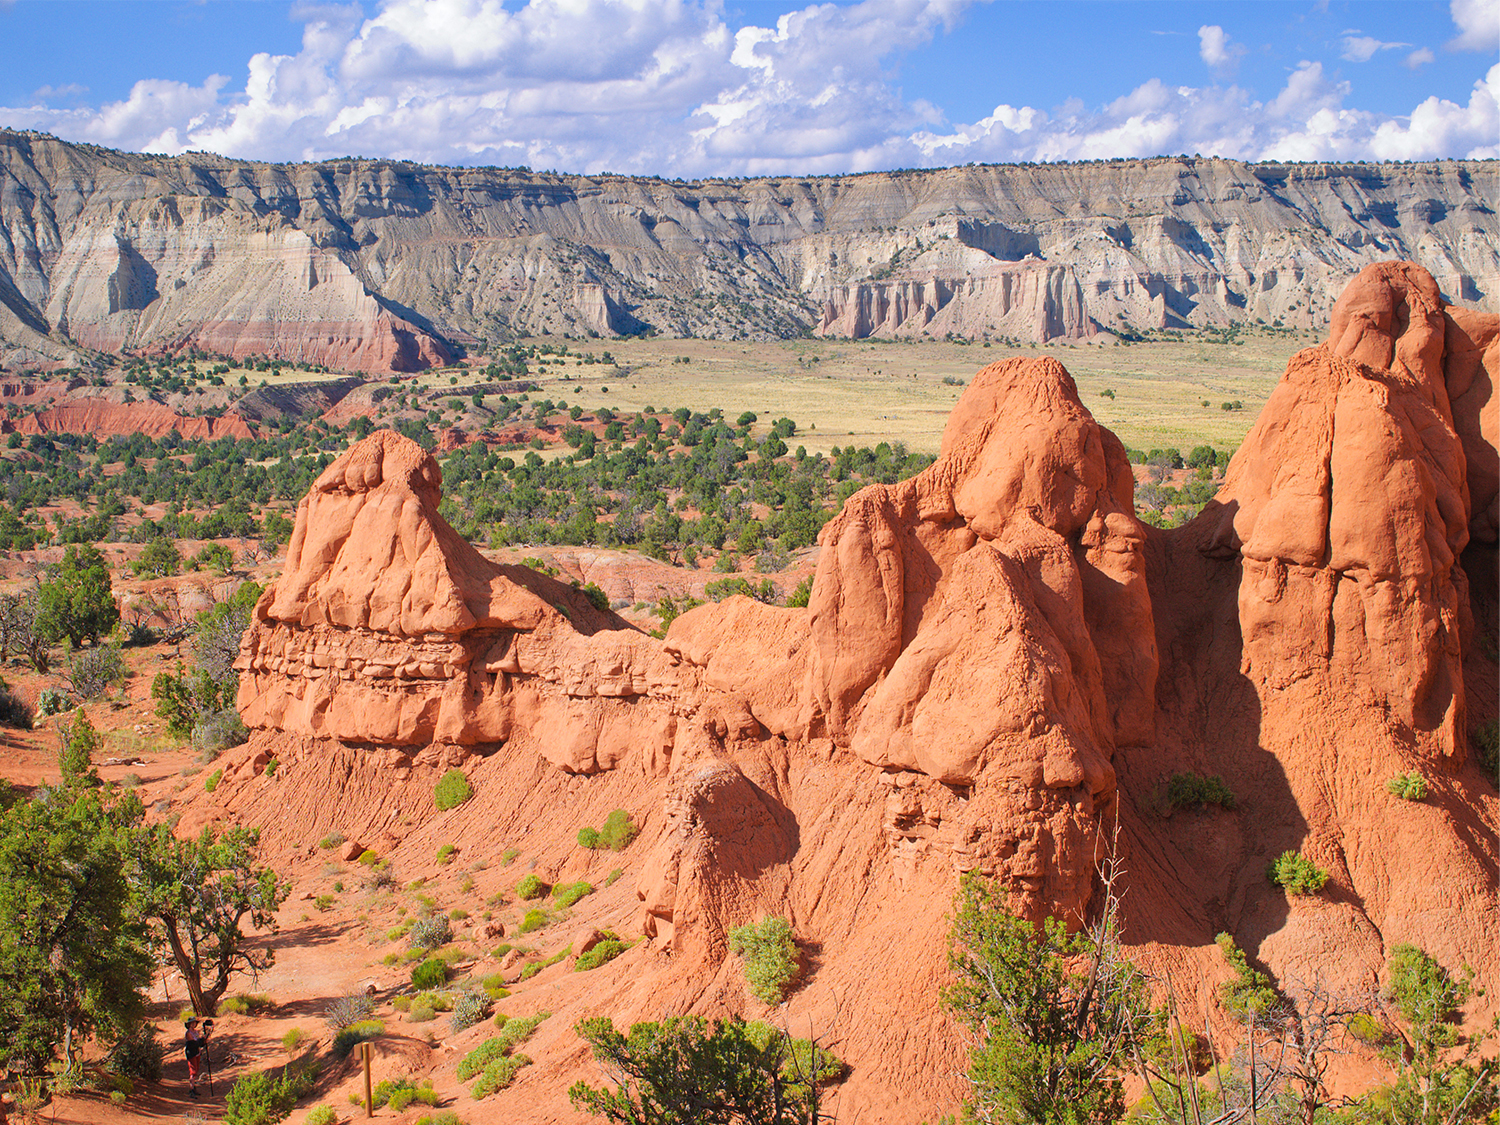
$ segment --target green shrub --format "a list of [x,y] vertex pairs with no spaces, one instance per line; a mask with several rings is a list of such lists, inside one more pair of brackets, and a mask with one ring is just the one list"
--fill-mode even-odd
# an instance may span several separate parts
[[533,908],[526,913],[518,927],[519,933],[531,933],[544,927],[551,921],[548,912],[540,908]]
[[418,1120],[416,1125],[465,1125],[464,1121],[454,1111],[446,1110],[436,1115],[425,1115]]
[[497,1035],[486,1040],[468,1054],[457,1064],[456,1075],[459,1081],[467,1081],[479,1073],[492,1061],[505,1055],[512,1045],[507,1040]]
[[239,994],[221,1000],[217,1006],[217,1012],[221,1015],[227,1014],[242,1015],[267,1009],[273,1006],[269,996],[264,994]]
[[448,912],[449,919],[453,921],[460,921],[469,918],[468,911],[462,908],[454,908]]
[[1218,776],[1205,777],[1189,772],[1180,772],[1172,775],[1166,784],[1164,803],[1168,812],[1181,808],[1201,808],[1211,803],[1228,810],[1233,810],[1237,803],[1234,794]]
[[284,1050],[289,1053],[294,1052],[306,1040],[306,1033],[299,1027],[293,1027],[284,1034],[281,1041]]
[[325,912],[331,909],[336,902],[334,894],[322,894],[317,896],[314,902],[314,908],[321,912]]
[[503,865],[508,866],[518,857],[520,853],[518,849],[512,848],[508,848],[502,853],[501,860]]
[[488,997],[492,1000],[502,999],[510,994],[505,987],[504,976],[498,972],[485,977],[481,982],[481,986]]
[[411,983],[414,988],[424,991],[439,987],[446,983],[448,976],[448,966],[442,959],[433,957],[425,959],[411,970]]
[[1387,792],[1404,800],[1419,801],[1429,795],[1426,779],[1420,771],[1411,771],[1397,775],[1387,781],[1385,787]]
[[273,757],[266,764],[263,772],[266,777],[273,777],[279,766],[279,760]]
[[319,847],[324,850],[328,850],[345,843],[345,836],[340,832],[335,831],[322,838],[319,843]]
[[313,1108],[308,1114],[305,1120],[306,1125],[335,1125],[337,1118],[336,1112],[332,1106],[324,1104]]
[[228,1125],[273,1125],[287,1117],[295,1106],[295,1102],[311,1090],[314,1075],[309,1071],[293,1072],[289,1067],[283,1070],[280,1078],[273,1078],[269,1072],[259,1072],[241,1077],[226,1097],[223,1121]]
[[1290,849],[1269,864],[1267,873],[1269,880],[1294,895],[1304,895],[1316,893],[1324,886],[1328,878],[1327,872],[1317,867],[1313,861]]
[[1231,935],[1220,932],[1215,940],[1226,961],[1235,972],[1235,978],[1220,985],[1220,999],[1227,1011],[1237,1016],[1261,1015],[1280,1007],[1281,998],[1268,977],[1251,966],[1245,953],[1237,945]]
[[1497,781],[1497,773],[1500,773],[1500,720],[1491,720],[1474,729],[1472,739],[1476,754],[1476,759],[1482,769],[1492,783]]
[[330,1003],[325,1012],[325,1020],[332,1029],[338,1031],[367,1019],[373,1014],[375,1007],[373,999],[362,992],[358,992],[337,998]]
[[781,1003],[797,972],[797,950],[789,921],[775,917],[768,917],[757,922],[736,928],[729,934],[731,950],[743,959],[745,975],[754,995],[770,1006]]
[[332,1052],[335,1058],[342,1061],[358,1043],[377,1038],[384,1032],[384,1023],[374,1018],[356,1022],[338,1031],[332,1045]]
[[548,892],[548,886],[536,874],[528,874],[519,881],[516,887],[516,894],[522,901],[530,901],[540,898]]
[[490,999],[485,993],[477,991],[464,991],[455,998],[450,1019],[451,1026],[455,1032],[464,1030],[484,1020],[489,1013]]
[[436,856],[437,863],[441,865],[445,865],[452,862],[456,853],[456,849],[454,845],[450,844],[445,844],[439,847]]
[[436,1010],[433,1005],[425,1001],[415,1001],[408,1010],[407,1019],[411,1022],[429,1022],[436,1017]]
[[609,887],[623,875],[623,869],[617,868],[611,870],[604,882],[604,886]]
[[446,811],[462,804],[472,796],[473,791],[467,778],[461,770],[455,768],[446,772],[436,785],[434,792],[436,806],[439,811]]
[[584,897],[593,892],[593,886],[585,881],[554,888],[553,893],[556,906],[561,909],[565,909],[574,905]]
[[120,1036],[112,1047],[107,1058],[109,1069],[120,1077],[141,1082],[153,1082],[161,1077],[164,1048],[157,1038],[159,1028],[154,1024],[144,1020],[132,1030]]
[[531,1063],[531,1059],[524,1055],[515,1055],[495,1060],[486,1067],[471,1089],[471,1096],[477,1100],[509,1087],[520,1070]]
[[577,841],[579,845],[587,849],[595,850],[601,848],[603,844],[598,830],[592,827],[585,827],[580,829],[577,835]]
[[380,856],[371,849],[367,849],[358,856],[357,862],[363,865],[372,866],[379,862]]
[[393,1079],[386,1079],[376,1084],[372,1092],[372,1101],[375,1108],[382,1108],[388,1106],[395,1112],[400,1113],[416,1100],[430,1106],[436,1104],[438,1096],[430,1080],[423,1079],[419,1084],[408,1077]]
[[623,809],[616,809],[609,814],[600,832],[601,841],[612,850],[620,851],[627,847],[639,833],[639,827],[633,823],[629,813]]
[[215,791],[223,776],[223,769],[219,768],[209,775],[205,782],[205,787],[206,791],[211,793]]
[[507,1052],[529,1039],[539,1025],[550,1016],[550,1012],[542,1012],[529,1017],[507,1019],[500,1027],[498,1038],[505,1042]]
[[442,914],[430,914],[419,919],[410,925],[409,947],[413,949],[434,949],[444,945],[452,940],[453,934],[450,920]]
[[623,941],[611,935],[580,956],[575,963],[574,971],[578,972],[589,971],[605,964],[630,948],[632,943]]

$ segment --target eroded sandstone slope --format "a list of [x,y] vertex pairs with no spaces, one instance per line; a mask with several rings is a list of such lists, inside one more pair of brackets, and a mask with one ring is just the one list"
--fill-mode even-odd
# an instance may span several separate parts
[[[481,557],[438,516],[439,468],[417,447],[388,431],[372,435],[324,473],[300,508],[284,575],[261,599],[242,651],[241,711],[254,733],[183,825],[223,816],[262,825],[270,848],[290,862],[333,829],[395,858],[422,855],[440,832],[479,855],[523,848],[547,880],[577,878],[599,861],[575,844],[576,829],[624,806],[646,827],[628,862],[635,906],[604,898],[605,920],[648,939],[602,971],[560,978],[532,999],[556,1013],[509,1098],[539,1121],[578,1121],[561,1093],[585,1058],[570,1022],[603,1011],[620,1021],[678,1011],[756,1011],[727,952],[727,929],[767,911],[788,916],[811,955],[807,977],[780,1017],[827,1040],[851,1066],[839,1112],[864,1119],[919,1120],[955,1103],[964,1044],[937,1007],[955,872],[977,870],[1004,881],[1018,911],[1080,919],[1092,908],[1095,863],[1118,822],[1128,875],[1126,938],[1197,1011],[1226,973],[1212,938],[1225,930],[1282,979],[1368,985],[1394,942],[1411,941],[1488,979],[1500,972],[1495,788],[1467,758],[1469,726],[1496,714],[1493,636],[1497,318],[1448,308],[1426,271],[1404,262],[1368,268],[1338,302],[1329,343],[1298,353],[1211,505],[1187,528],[1157,532],[1136,520],[1124,448],[1082,407],[1069,374],[1051,359],[1005,361],[980,371],[956,407],[938,461],[910,481],[858,492],[826,529],[809,607],[776,609],[736,597],[677,618],[663,643],[635,632],[564,585]],[[1162,815],[1158,789],[1178,769],[1223,776],[1239,807]],[[1323,895],[1290,900],[1265,880],[1268,859],[1299,848],[1332,873]],[[469,774],[477,798],[433,820],[432,782],[453,765]],[[1416,767],[1430,779],[1431,798],[1407,803],[1385,793],[1386,778]]]
[[100,348],[198,346],[235,355],[263,354],[357,370],[411,370],[448,359],[450,345],[545,332],[606,336],[650,328],[667,335],[785,337],[807,330],[835,336],[996,335],[1034,341],[1149,328],[1278,319],[1301,328],[1321,324],[1341,287],[1368,262],[1405,255],[1425,266],[1451,298],[1469,303],[1494,297],[1500,246],[1494,162],[1381,165],[1259,165],[1190,158],[873,173],[834,177],[683,182],[610,176],[563,176],[512,169],[431,168],[397,161],[347,160],[297,165],[262,165],[198,153],[169,158],[113,152],[33,133],[0,132],[0,362],[67,358],[69,341]]

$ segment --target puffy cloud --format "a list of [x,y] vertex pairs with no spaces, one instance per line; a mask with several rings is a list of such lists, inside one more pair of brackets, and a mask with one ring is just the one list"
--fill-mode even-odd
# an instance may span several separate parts
[[[1495,71],[1477,84],[1466,106],[1431,97],[1401,118],[1349,108],[1350,87],[1315,61],[1301,62],[1267,101],[1236,85],[1182,86],[1149,79],[1102,106],[1000,104],[977,122],[948,122],[937,107],[902,96],[894,72],[902,54],[957,25],[971,0],[864,0],[851,4],[818,3],[780,16],[772,26],[729,27],[716,0],[386,0],[368,17],[356,5],[306,4],[292,9],[304,32],[296,53],[251,55],[242,91],[215,75],[198,86],[158,80],[139,81],[126,99],[98,107],[44,104],[0,111],[0,121],[115,147],[170,152],[200,148],[246,158],[296,160],[358,154],[464,164],[500,164],[677,175],[819,173],[981,161],[1084,159],[1193,152],[1247,159],[1346,159],[1493,154],[1495,146]],[[1244,49],[1215,24],[1199,28],[1199,56],[1216,70],[1231,68]]]
[[1217,72],[1232,71],[1237,65],[1240,58],[1244,53],[1244,47],[1238,44],[1231,44],[1229,36],[1220,25],[1204,25],[1197,30],[1200,43],[1199,53],[1202,61]]
[[1379,51],[1410,47],[1411,43],[1397,42],[1386,42],[1370,36],[1349,33],[1342,38],[1341,58],[1348,61],[1359,62],[1367,62]]
[[1403,65],[1410,69],[1415,70],[1435,61],[1435,54],[1428,48],[1423,47],[1412,51],[1403,61]]
[[1500,7],[1492,0],[1452,0],[1450,8],[1451,16],[1460,33],[1447,44],[1449,49],[1494,52],[1500,47]]

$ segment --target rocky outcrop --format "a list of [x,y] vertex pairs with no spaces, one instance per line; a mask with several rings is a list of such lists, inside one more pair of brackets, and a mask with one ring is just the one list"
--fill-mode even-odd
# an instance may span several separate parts
[[[845,1107],[884,1118],[926,1115],[959,1046],[935,1008],[955,871],[998,878],[1020,913],[1079,921],[1091,910],[1097,860],[1113,844],[1128,866],[1125,935],[1140,955],[1207,1004],[1223,968],[1212,937],[1225,930],[1282,980],[1371,987],[1392,943],[1410,941],[1487,979],[1500,972],[1495,790],[1465,755],[1469,719],[1496,715],[1497,662],[1473,634],[1468,564],[1485,550],[1487,477],[1468,468],[1494,455],[1497,317],[1450,308],[1425,270],[1399,262],[1368,268],[1338,302],[1329,343],[1299,352],[1208,508],[1187,527],[1161,532],[1137,521],[1124,447],[1087,412],[1068,373],[1052,359],[1014,359],[979,371],[956,407],[936,463],[908,481],[857,492],[825,529],[808,607],[779,609],[736,597],[677,617],[663,642],[633,631],[559,582],[485,560],[440,519],[437,463],[401,436],[379,431],[327,469],[300,508],[284,574],[260,601],[243,647],[240,707],[253,739],[230,759],[213,799],[295,848],[330,827],[398,849],[400,810],[428,808],[435,769],[462,765],[488,795],[467,821],[475,838],[529,836],[550,878],[589,863],[572,841],[587,812],[630,802],[647,825],[634,879],[647,952],[608,996],[615,1013],[747,1010],[727,961],[727,930],[764,912],[790,917],[817,957],[793,1008],[826,1030],[855,1069]],[[1161,804],[1163,783],[1176,772],[1220,775],[1239,798],[1236,809],[1172,811]],[[1290,848],[1310,856],[1332,876],[1325,894],[1295,903],[1265,880],[1267,862]],[[1429,799],[1403,802],[1385,791],[1385,779],[1414,768],[1428,777]],[[372,811],[336,824],[327,795],[373,790]],[[274,751],[282,762],[273,794],[256,765]]]
[[1405,255],[1429,270],[1448,297],[1468,303],[1492,298],[1500,223],[1494,162],[1382,165],[1246,164],[1230,160],[1175,158],[1068,165],[993,166],[824,177],[683,182],[491,169],[430,168],[390,161],[345,160],[296,165],[255,164],[201,154],[159,158],[76,146],[39,134],[0,131],[0,222],[11,236],[0,249],[0,362],[61,361],[72,341],[103,348],[199,346],[236,355],[263,354],[365,371],[414,369],[447,360],[453,342],[493,339],[500,333],[614,334],[650,328],[667,335],[787,337],[812,329],[827,335],[995,335],[1038,340],[1158,327],[1280,320],[1300,328],[1322,323],[1342,286],[1370,262]]
[[89,434],[101,439],[112,436],[129,436],[139,432],[156,440],[175,430],[186,440],[212,440],[223,437],[249,439],[254,435],[244,418],[233,412],[216,417],[183,415],[162,404],[146,402],[123,403],[106,399],[82,398],[63,401],[12,420],[0,421],[0,433],[16,432],[25,435],[60,433]]

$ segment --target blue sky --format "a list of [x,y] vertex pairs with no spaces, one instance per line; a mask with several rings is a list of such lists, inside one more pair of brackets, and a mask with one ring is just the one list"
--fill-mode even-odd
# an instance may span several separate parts
[[822,173],[988,161],[1080,159],[1196,152],[1252,159],[1418,159],[1500,155],[1500,5],[1491,0],[1416,0],[1191,2],[1181,0],[878,0],[810,5],[774,0],[378,0],[342,5],[242,0],[0,0],[0,39],[9,49],[0,82],[0,122],[119,148],[168,152],[199,148],[249,159],[294,160],[351,154],[440,162],[675,175]]

